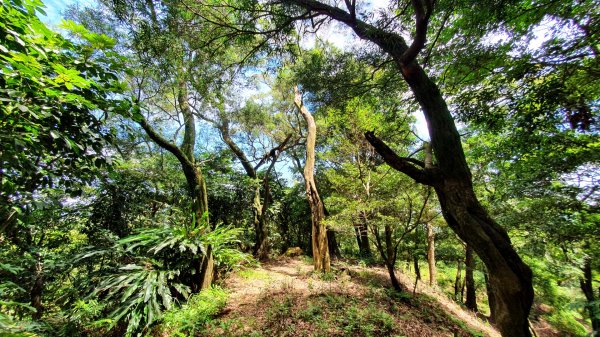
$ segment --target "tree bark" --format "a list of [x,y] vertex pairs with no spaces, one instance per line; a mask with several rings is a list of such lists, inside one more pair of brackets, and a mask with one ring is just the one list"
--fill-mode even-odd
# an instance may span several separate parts
[[394,264],[390,264],[386,262],[386,267],[388,271],[393,289],[399,292],[404,292],[405,290],[401,284],[399,282],[395,274],[395,266]]
[[316,135],[316,125],[313,117],[303,104],[301,94],[296,86],[294,102],[300,113],[307,124],[306,151],[306,160],[303,174],[306,186],[306,192],[311,211],[312,231],[312,247],[314,270],[321,272],[329,272],[331,268],[326,228],[323,222],[324,218],[324,207],[317,189],[314,178],[315,153]]
[[433,229],[433,225],[429,222],[426,224],[427,228],[427,239],[428,245],[427,256],[429,272],[429,285],[433,287],[436,283],[436,277],[437,271],[435,263],[435,235]]
[[[458,131],[442,94],[437,86],[427,75],[415,59],[423,45],[429,16],[420,14],[415,6],[417,32],[415,41],[409,46],[401,35],[395,32],[376,27],[358,19],[354,13],[314,0],[287,0],[284,2],[296,5],[308,10],[313,14],[325,15],[348,26],[361,38],[372,42],[378,46],[394,60],[404,79],[411,89],[422,110],[427,123],[432,147],[437,163],[437,168],[424,170],[415,164],[414,160],[402,159],[371,133],[366,134],[367,139],[390,166],[408,175],[418,182],[433,186],[437,194],[442,210],[443,215],[449,225],[465,243],[471,245],[488,269],[491,284],[495,298],[496,323],[502,335],[506,337],[530,337],[528,317],[533,301],[532,273],[530,269],[521,259],[513,247],[507,232],[494,221],[476,198],[473,187],[471,173],[467,164]],[[432,14],[432,3],[428,2],[426,13]]]
[[418,282],[421,280],[421,274],[419,265],[418,256],[419,255],[415,254],[413,256],[413,265],[415,272],[415,281],[413,291],[413,296],[416,292],[416,290]]
[[476,291],[473,273],[475,268],[475,262],[473,250],[469,245],[466,246],[465,269],[466,297],[465,306],[472,311],[476,312],[478,311],[477,304],[476,295]]

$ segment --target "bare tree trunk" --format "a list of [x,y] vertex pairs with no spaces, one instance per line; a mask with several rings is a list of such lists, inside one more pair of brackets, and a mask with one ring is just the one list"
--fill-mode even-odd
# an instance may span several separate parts
[[428,249],[427,254],[429,273],[429,285],[433,287],[436,283],[436,273],[437,275],[435,256],[435,235],[433,230],[433,226],[431,223],[427,223],[427,233]]
[[261,197],[260,188],[258,185],[255,190],[252,209],[253,209],[254,220],[253,221],[253,225],[255,232],[255,244],[253,249],[255,258],[256,257],[260,260],[264,260],[268,255],[269,251],[268,246],[268,242],[267,225],[264,212],[263,214],[263,203],[261,203]]
[[466,299],[465,303],[466,307],[472,311],[477,312],[478,310],[477,305],[475,284],[473,274],[475,267],[475,262],[473,250],[468,244],[466,247],[465,270],[466,295]]
[[300,113],[306,122],[308,131],[306,142],[306,160],[303,174],[306,186],[306,192],[311,210],[312,230],[312,246],[314,270],[321,272],[329,272],[331,268],[326,228],[323,222],[324,218],[324,207],[319,195],[314,178],[315,151],[316,137],[316,125],[313,117],[303,104],[301,94],[296,86],[295,91],[295,97],[294,102]]

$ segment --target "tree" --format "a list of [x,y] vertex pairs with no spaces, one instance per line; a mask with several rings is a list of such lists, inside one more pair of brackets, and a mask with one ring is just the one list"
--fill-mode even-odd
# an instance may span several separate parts
[[32,193],[42,188],[61,185],[78,194],[78,182],[90,182],[97,173],[96,168],[106,167],[109,160],[102,152],[102,148],[112,140],[111,130],[103,127],[102,118],[113,112],[117,113],[125,111],[127,103],[117,97],[125,90],[118,77],[122,64],[122,58],[109,48],[115,44],[109,37],[89,32],[71,22],[65,22],[65,28],[78,36],[79,42],[75,43],[48,29],[35,15],[43,10],[37,1],[3,2],[0,11],[3,23],[0,29],[0,67],[2,74],[0,81],[0,97],[2,101],[0,129],[0,181],[1,185],[0,206],[0,232],[10,229],[15,223],[18,213],[31,206]]
[[294,100],[295,105],[307,124],[306,149],[306,158],[303,175],[306,187],[306,194],[311,210],[312,232],[312,250],[314,267],[315,271],[326,272],[330,272],[330,257],[328,245],[327,231],[325,226],[324,219],[325,215],[323,203],[319,195],[314,177],[316,132],[317,130],[314,118],[308,110],[303,104],[302,95],[296,86],[294,90],[295,95]]
[[[245,106],[231,112],[225,111],[222,107],[214,117],[201,112],[196,112],[202,119],[212,124],[219,132],[223,141],[238,160],[248,177],[254,182],[254,194],[252,203],[253,219],[253,225],[256,237],[253,250],[256,257],[261,260],[267,259],[270,251],[267,216],[267,212],[272,201],[272,196],[270,190],[270,177],[281,154],[295,143],[291,139],[291,133],[282,138],[286,132],[281,130],[273,131],[261,130],[260,126],[268,124],[267,120],[269,116],[258,111],[264,108],[249,100]],[[256,138],[264,137],[269,138],[281,138],[278,144],[269,149],[265,149],[263,155],[258,158],[249,158],[233,138],[235,131],[231,132],[234,125],[247,130],[248,135],[257,135]],[[263,182],[259,182],[259,171],[262,166],[270,162],[265,172],[261,173]],[[251,139],[249,147],[256,153],[254,146],[255,139]],[[232,101],[228,104],[222,102],[216,105],[221,106],[233,105]]]
[[284,2],[302,10],[299,19],[305,19],[317,15],[326,16],[351,28],[358,37],[373,43],[383,50],[395,63],[419,104],[427,122],[436,166],[429,168],[397,155],[392,149],[372,133],[365,133],[366,137],[390,166],[408,175],[417,182],[432,186],[435,190],[442,209],[442,213],[449,225],[467,244],[471,245],[487,266],[491,284],[494,290],[497,317],[495,322],[504,336],[531,336],[527,319],[533,299],[532,277],[530,269],[523,262],[513,247],[507,232],[494,221],[480,203],[475,195],[470,171],[466,161],[459,134],[449,109],[438,87],[417,62],[416,58],[425,45],[429,20],[433,13],[434,3],[427,1],[416,1],[412,2],[416,20],[415,27],[416,33],[413,41],[409,46],[399,33],[369,24],[357,16],[355,3],[350,1],[346,2],[348,11],[313,0],[292,0]]

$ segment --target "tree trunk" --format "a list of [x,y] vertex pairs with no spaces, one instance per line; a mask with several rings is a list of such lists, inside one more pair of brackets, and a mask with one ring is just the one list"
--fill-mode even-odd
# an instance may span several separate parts
[[[582,269],[583,272],[583,276],[580,280],[580,287],[585,296],[587,301],[586,305],[590,318],[592,325],[592,333],[600,333],[600,307],[599,298],[597,298],[594,292],[593,285],[592,269],[591,264],[592,260],[588,255],[584,260],[584,265]],[[598,290],[598,295],[600,298],[600,287]]]
[[397,257],[396,250],[396,246],[392,245],[392,231],[390,226],[386,225],[384,229],[384,240],[382,241],[379,231],[376,227],[372,227],[372,231],[374,235],[375,239],[375,245],[380,254],[381,257],[385,264],[388,271],[393,288],[397,291],[401,292],[405,291],[404,287],[400,284],[395,274],[395,265]]
[[462,282],[462,261],[458,259],[457,264],[457,271],[455,279],[454,288],[454,297],[456,301],[462,302],[462,294],[460,300],[459,298],[459,294],[461,294]]
[[[268,202],[269,194],[265,189],[264,199],[262,199],[260,186],[258,184],[255,188],[252,207],[253,215],[253,226],[255,233],[255,240],[253,250],[254,256],[260,260],[264,260],[268,258],[269,251],[268,232],[268,226],[266,216],[266,211],[268,208]],[[258,179],[257,171],[258,167],[254,167],[243,152],[231,138],[229,126],[229,121],[224,119],[219,126],[215,121],[208,120],[216,125],[220,132],[222,138],[225,143],[234,154],[239,161],[246,172],[247,176],[253,179]],[[268,177],[264,176],[267,181],[263,181],[263,185],[268,188]]]
[[253,211],[254,219],[253,224],[255,232],[255,244],[253,250],[254,256],[260,260],[265,260],[268,256],[269,251],[268,248],[268,242],[267,225],[264,213],[263,212],[263,205],[261,202],[261,197],[260,188],[258,185],[255,189],[255,192],[253,202]]
[[338,242],[337,243],[336,235],[334,230],[328,228],[327,231],[327,235],[328,245],[330,257],[332,259],[336,259],[341,257],[341,254]]
[[316,137],[316,125],[313,117],[303,104],[301,95],[297,88],[295,88],[295,97],[294,102],[307,124],[306,155],[306,160],[303,174],[306,186],[306,192],[311,211],[312,231],[312,247],[314,270],[320,272],[330,272],[330,259],[327,236],[327,231],[323,222],[324,218],[324,207],[319,195],[314,178],[315,151]]
[[370,245],[368,237],[368,225],[366,215],[364,212],[361,212],[359,224],[358,222],[357,226],[358,230],[358,234],[360,237],[360,245],[359,247],[361,256],[364,258],[371,258],[372,254]]
[[436,283],[436,276],[437,272],[435,263],[435,235],[433,230],[433,226],[431,223],[427,223],[427,237],[428,247],[427,256],[429,272],[429,285],[433,287]]
[[405,290],[403,287],[399,282],[395,274],[395,268],[394,264],[391,264],[386,262],[386,268],[387,268],[392,286],[395,290],[399,292],[403,292]]
[[[164,138],[153,129],[141,113],[137,116],[138,122],[149,136],[156,144],[170,152],[178,159],[187,182],[190,195],[192,202],[192,209],[198,225],[202,218],[206,223],[205,231],[211,231],[208,215],[208,201],[206,185],[202,172],[195,162],[194,153],[194,149],[196,137],[195,124],[195,119],[188,102],[188,96],[187,87],[185,81],[181,81],[178,88],[179,90],[177,97],[179,107],[184,119],[184,134],[183,141],[180,147]],[[214,260],[212,254],[212,247],[208,246],[206,249],[206,254],[193,263],[199,265],[198,275],[191,287],[197,291],[209,287],[214,279]]]
[[264,193],[261,200],[260,186],[256,186],[254,195],[252,208],[254,217],[253,221],[253,225],[255,232],[255,242],[253,250],[254,255],[260,260],[266,260],[270,252],[267,212],[270,205],[271,196],[270,192],[269,177],[279,156],[286,146],[292,135],[288,135],[284,141],[276,147],[265,153],[263,157],[256,166],[253,166],[245,154],[234,141],[231,137],[230,132],[229,121],[225,118],[219,123],[204,116],[200,117],[216,126],[219,130],[223,140],[239,161],[246,172],[247,176],[255,180],[258,178],[257,170],[271,158],[271,164],[265,173],[262,181]]
[[413,256],[413,264],[415,272],[415,281],[413,291],[413,296],[416,292],[416,290],[418,282],[421,280],[421,275],[420,268],[418,262],[418,256],[419,255],[415,254]]
[[356,222],[353,226],[355,231],[355,235],[358,247],[359,247],[359,254],[362,258],[363,255],[361,239],[359,226]]
[[495,308],[497,307],[495,304],[495,297],[493,294],[493,290],[490,284],[489,280],[489,276],[486,269],[485,269],[484,273],[484,277],[486,286],[486,290],[488,299],[488,303],[490,310],[489,322],[494,324],[496,314],[495,313]]
[[32,314],[32,320],[40,320],[42,317],[44,309],[42,301],[42,296],[45,282],[44,273],[43,259],[40,253],[35,253],[36,259],[34,274],[34,281],[30,292],[31,306],[36,310]]
[[477,312],[478,310],[477,305],[475,284],[473,274],[475,267],[475,261],[473,251],[471,247],[468,244],[466,247],[465,270],[466,296],[466,301],[465,303],[466,307],[472,311]]
[[[286,0],[294,4],[309,10],[313,13],[327,16],[348,26],[361,38],[373,42],[393,59],[420,106],[426,120],[433,150],[437,163],[437,168],[423,170],[424,165],[415,165],[416,162],[401,158],[370,132],[366,134],[367,139],[390,166],[408,175],[416,181],[434,187],[440,203],[443,215],[449,225],[463,241],[471,246],[487,267],[495,301],[496,321],[497,326],[504,337],[530,337],[528,318],[533,300],[532,271],[521,259],[513,247],[507,232],[494,221],[476,198],[473,187],[471,173],[467,164],[460,137],[452,116],[442,94],[437,86],[427,75],[415,59],[425,42],[428,18],[417,15],[417,39],[409,46],[400,34],[377,27],[360,20],[354,14],[315,0]],[[431,14],[432,6],[426,10]]]

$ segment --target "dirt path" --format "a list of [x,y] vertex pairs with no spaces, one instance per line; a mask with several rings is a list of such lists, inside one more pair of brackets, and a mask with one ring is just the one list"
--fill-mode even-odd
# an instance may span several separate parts
[[[283,259],[232,274],[224,283],[230,294],[227,306],[217,322],[206,331],[206,336],[402,336],[410,337],[445,336],[480,336],[501,337],[494,329],[441,294],[425,286],[417,287],[417,293],[423,295],[408,299],[395,298],[389,287],[387,275],[383,269],[336,265],[337,272],[323,276],[312,274],[313,266],[300,259]],[[405,276],[400,280],[407,286],[412,284]]]

